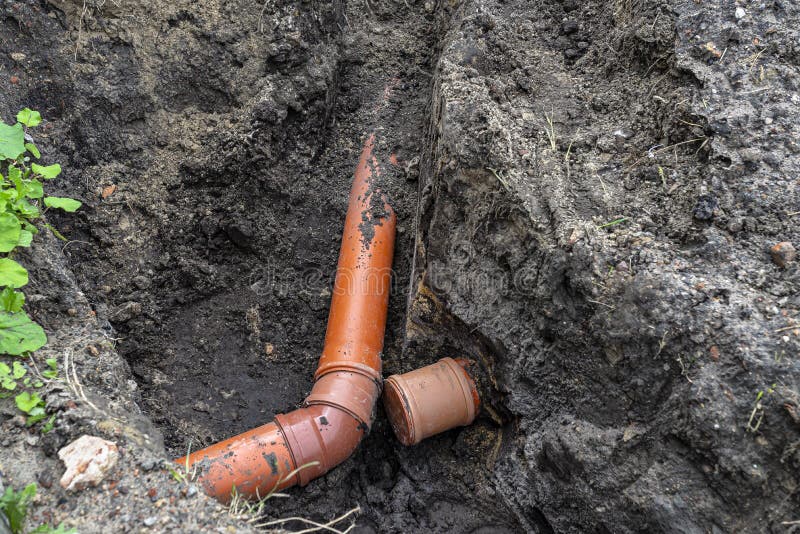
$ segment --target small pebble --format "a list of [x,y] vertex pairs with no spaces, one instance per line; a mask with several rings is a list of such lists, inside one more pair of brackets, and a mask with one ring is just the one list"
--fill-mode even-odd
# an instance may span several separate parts
[[151,471],[155,469],[155,468],[159,466],[159,462],[155,460],[151,459],[145,459],[147,460],[143,460],[140,464],[141,466],[144,471]]
[[578,23],[573,20],[565,22],[562,26],[562,33],[568,35],[572,34],[578,31],[579,27]]
[[744,225],[744,220],[740,217],[733,217],[729,222],[727,228],[732,233],[738,233],[743,229]]
[[773,262],[780,267],[784,267],[788,264],[795,260],[797,255],[796,250],[791,242],[780,242],[773,246],[770,250]]
[[746,12],[744,8],[741,7],[737,7],[735,11],[735,16],[737,20],[740,20],[746,16]]
[[157,521],[157,517],[153,516],[146,518],[143,522],[145,526],[150,527],[154,526],[155,525]]
[[10,58],[16,62],[20,63],[26,59],[26,55],[22,53],[19,52],[9,53]]
[[619,129],[614,131],[613,134],[616,138],[620,138],[626,140],[631,139],[635,135],[634,131],[628,128]]
[[719,206],[717,199],[713,195],[704,194],[699,197],[695,206],[693,209],[693,215],[696,219],[705,221],[713,219],[717,213]]
[[39,473],[37,477],[37,481],[41,487],[48,489],[52,487],[53,483],[53,474],[48,472],[44,471]]

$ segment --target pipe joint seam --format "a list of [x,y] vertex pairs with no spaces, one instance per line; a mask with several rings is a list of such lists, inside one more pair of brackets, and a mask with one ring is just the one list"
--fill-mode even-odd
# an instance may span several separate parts
[[302,486],[321,476],[350,457],[365,434],[363,424],[350,414],[337,407],[326,405],[312,405],[289,413],[276,416],[275,420],[284,434],[289,451],[298,470],[294,481]]
[[344,372],[357,373],[366,377],[373,381],[377,386],[383,383],[381,359],[382,355],[379,353],[375,359],[377,360],[377,365],[373,364],[360,363],[345,359],[329,360],[324,356],[314,375],[315,380],[318,381],[328,374],[340,372]]
[[[306,409],[300,409],[284,414],[275,415],[275,421],[285,436],[289,451],[298,470],[295,476],[295,483],[304,486],[310,481],[322,475],[328,471],[324,446],[315,425],[313,415]],[[314,465],[310,465],[314,462],[318,462]]]
[[370,429],[374,419],[376,403],[382,389],[372,378],[358,372],[342,371],[332,371],[320,377],[314,385],[310,394],[305,400],[305,406],[321,404],[338,408],[345,411],[364,425],[366,430]]

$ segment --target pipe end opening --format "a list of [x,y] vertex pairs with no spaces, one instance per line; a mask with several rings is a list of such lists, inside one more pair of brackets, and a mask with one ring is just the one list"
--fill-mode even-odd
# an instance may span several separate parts
[[479,410],[480,400],[475,383],[468,371],[470,363],[466,360],[458,361],[451,358],[444,358],[433,364],[401,375],[392,375],[385,381],[383,400],[386,411],[394,432],[400,442],[407,446],[416,444],[426,438],[456,427],[469,425],[473,422]]
[[410,403],[403,390],[403,387],[398,383],[402,380],[401,376],[396,375],[388,378],[384,383],[383,401],[386,412],[393,431],[398,440],[405,446],[410,446],[419,442],[419,440],[415,440],[414,421],[411,411]]

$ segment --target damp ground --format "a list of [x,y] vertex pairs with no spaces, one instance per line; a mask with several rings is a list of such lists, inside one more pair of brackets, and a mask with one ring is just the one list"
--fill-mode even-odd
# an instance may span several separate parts
[[[3,411],[4,451],[0,464],[7,485],[40,480],[46,513],[94,532],[246,527],[161,471],[159,462],[252,428],[296,407],[309,391],[322,343],[351,177],[364,139],[373,131],[386,164],[382,182],[398,215],[398,236],[384,357],[384,374],[409,371],[446,355],[477,361],[484,409],[474,426],[445,433],[408,450],[395,441],[383,412],[355,455],[331,473],[267,507],[266,518],[297,516],[328,520],[358,506],[357,532],[666,532],[789,531],[800,507],[799,280],[797,262],[777,266],[768,250],[779,241],[800,246],[798,10],[789,3],[679,2],[465,1],[261,2],[205,0],[157,4],[131,2],[6,2],[0,9],[0,106],[4,121],[26,104],[47,118],[42,153],[65,168],[60,190],[85,202],[79,214],[50,219],[71,242],[51,241],[28,257],[37,294],[32,310],[49,330],[51,352],[75,370],[75,379],[47,394],[48,407],[60,415],[56,431],[43,437],[14,425],[13,411]],[[58,489],[55,450],[83,433],[102,435],[124,443],[120,473],[103,487],[74,496]]]

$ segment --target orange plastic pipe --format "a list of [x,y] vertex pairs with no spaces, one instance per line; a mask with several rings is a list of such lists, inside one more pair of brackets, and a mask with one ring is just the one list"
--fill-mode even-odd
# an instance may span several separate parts
[[473,422],[480,408],[480,399],[475,381],[469,373],[470,362],[462,359],[444,358],[433,364],[399,375],[391,375],[385,382],[383,400],[387,415],[396,436],[400,442],[407,446],[415,445],[426,438],[456,427],[469,425]]
[[395,213],[377,186],[381,166],[373,154],[374,134],[364,144],[354,176],[345,223],[324,347],[315,376],[315,384],[302,407],[289,413],[276,416],[274,421],[176,460],[178,464],[197,470],[199,482],[207,493],[225,502],[229,500],[235,487],[239,494],[256,497],[297,484],[304,485],[325,473],[349,457],[371,426],[381,387],[381,355],[387,315],[396,224]]

